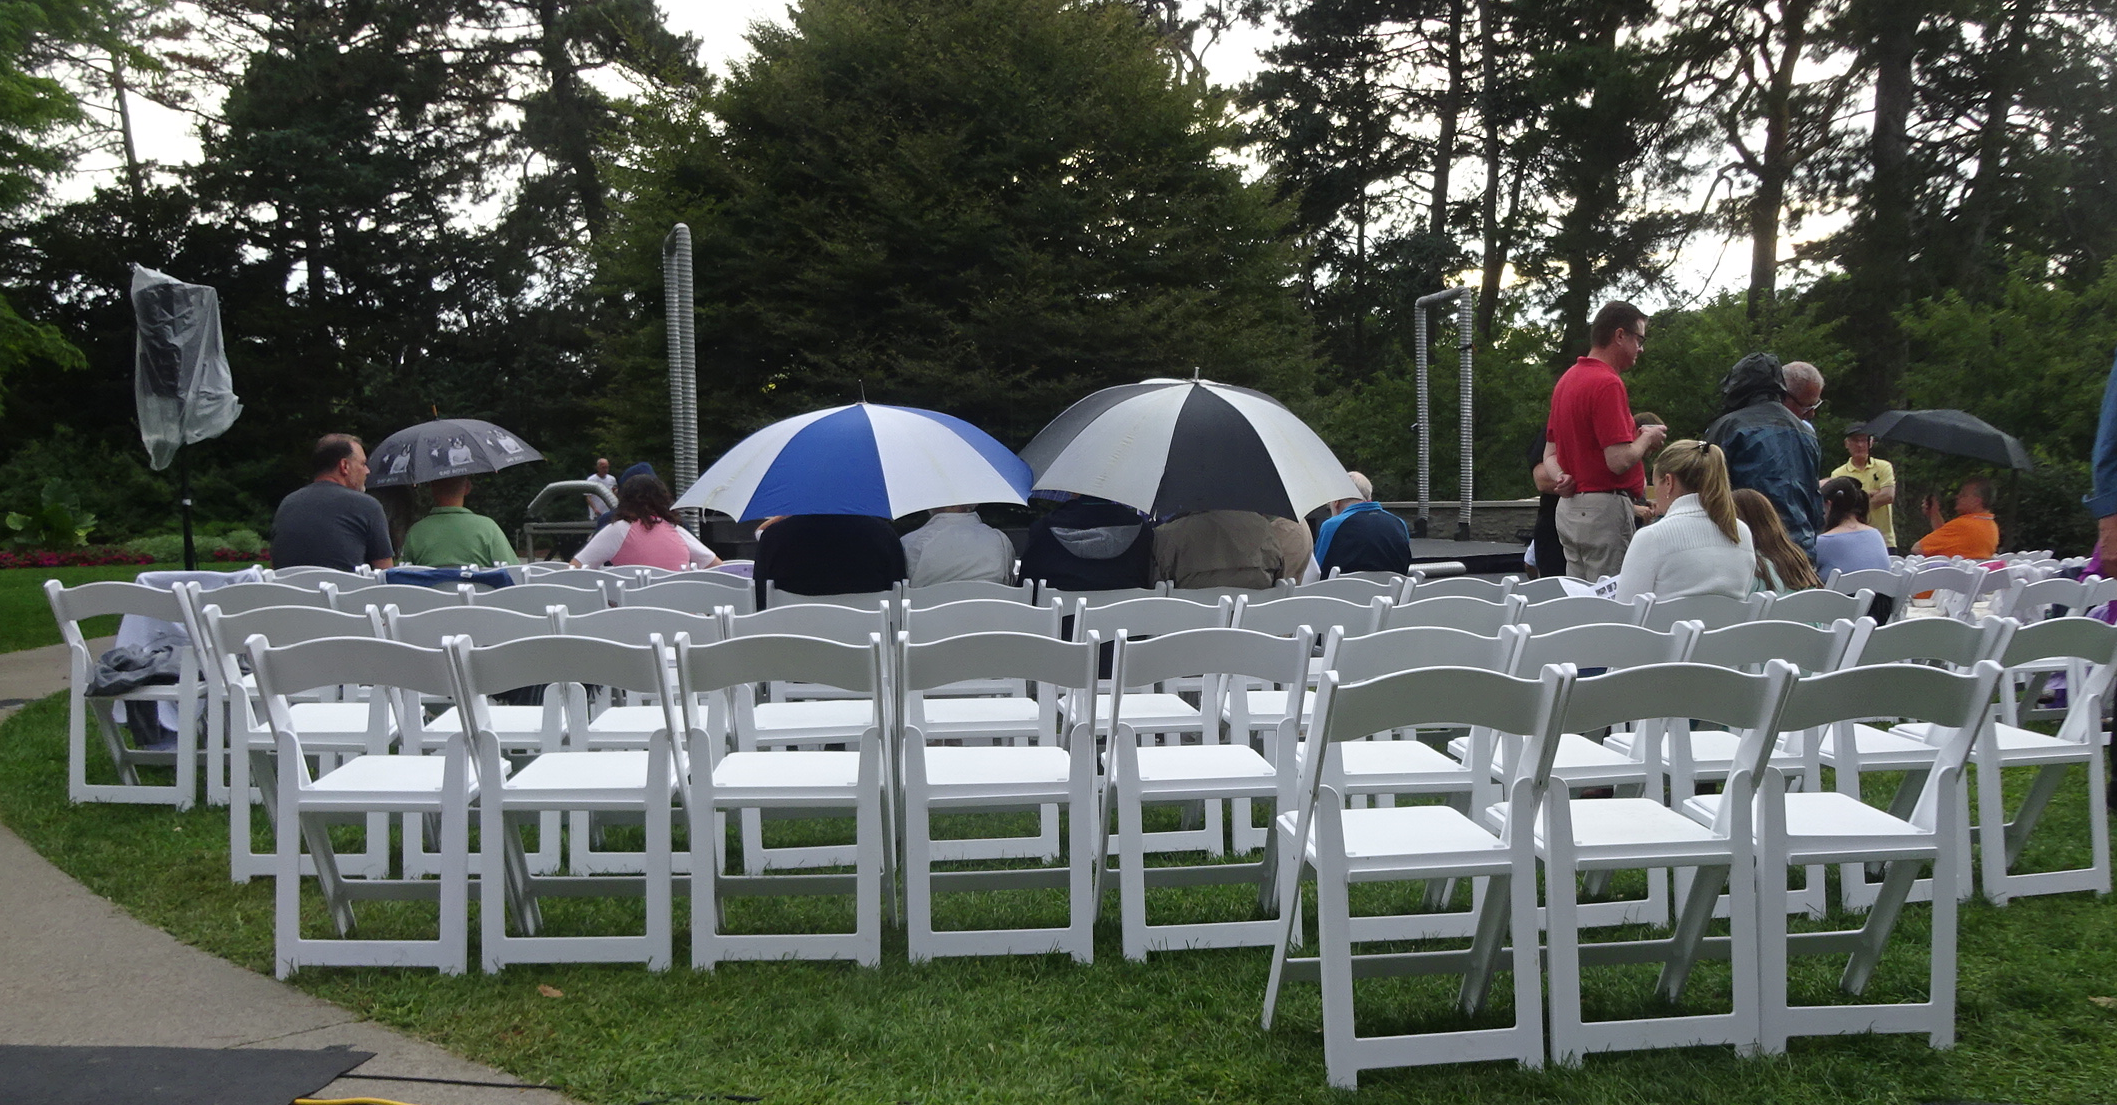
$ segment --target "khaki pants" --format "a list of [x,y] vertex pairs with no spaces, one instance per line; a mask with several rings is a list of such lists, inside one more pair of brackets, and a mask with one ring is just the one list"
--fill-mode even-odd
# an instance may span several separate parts
[[1590,582],[1619,573],[1625,553],[1635,529],[1631,497],[1623,492],[1577,493],[1559,501],[1557,513],[1557,527],[1566,557],[1568,574]]

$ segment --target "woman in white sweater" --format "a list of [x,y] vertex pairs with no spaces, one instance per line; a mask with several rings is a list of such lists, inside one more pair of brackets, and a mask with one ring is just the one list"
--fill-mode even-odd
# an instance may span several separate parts
[[1645,592],[1667,600],[1697,594],[1720,594],[1740,599],[1749,593],[1756,562],[1751,532],[1737,518],[1722,450],[1703,441],[1687,440],[1670,443],[1655,460],[1656,511],[1660,518],[1634,535],[1621,567],[1615,597],[1626,602]]

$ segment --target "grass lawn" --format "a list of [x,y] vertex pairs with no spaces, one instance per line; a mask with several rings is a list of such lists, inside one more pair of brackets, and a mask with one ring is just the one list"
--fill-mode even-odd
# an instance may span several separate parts
[[[0,653],[61,643],[61,638],[42,585],[54,577],[69,587],[88,582],[111,580],[130,581],[143,571],[181,568],[181,563],[165,563],[145,565],[131,564],[92,567],[30,568],[0,570]],[[90,638],[115,633],[117,617],[90,619],[83,627]]]
[[[681,903],[676,969],[659,976],[626,966],[520,967],[448,980],[426,970],[310,969],[295,976],[300,988],[460,1053],[597,1104],[707,1100],[702,1095],[750,1095],[768,1102],[1347,1101],[1324,1085],[1316,990],[1296,983],[1269,1033],[1256,1024],[1269,956],[1263,949],[1159,954],[1138,966],[1120,956],[1112,889],[1092,967],[1053,956],[948,960],[913,968],[895,937],[880,969],[792,962],[730,964],[708,974],[689,971]],[[1591,1058],[1577,1071],[1522,1072],[1500,1063],[1367,1073],[1361,1095],[1390,1102],[2108,1102],[2117,1099],[2117,1011],[2090,999],[2117,996],[2117,904],[2070,894],[1963,912],[1958,1048],[1935,1053],[1918,1037],[1797,1039],[1790,1056],[1750,1061],[1713,1047]],[[225,811],[65,803],[63,780],[63,696],[36,703],[0,727],[0,818],[59,866],[143,920],[255,971],[270,969],[272,882],[228,883]],[[1366,1032],[1447,1021],[1452,988],[1435,980],[1364,983],[1359,999]],[[1886,1001],[1922,993],[1927,906],[1911,905],[1869,998]],[[2024,859],[2030,868],[2077,862],[2086,849],[2078,770]],[[1651,968],[1591,971],[1590,1001],[1601,1016],[1652,1011]],[[959,924],[1054,908],[1056,900],[963,895],[950,911]],[[548,916],[563,931],[634,913],[633,903],[558,901]],[[1242,903],[1240,890],[1199,888],[1161,891],[1160,916]],[[362,921],[377,935],[431,916],[430,905],[367,903]],[[772,898],[730,911],[738,925],[772,914],[820,921],[841,912]],[[1794,988],[1806,1000],[1828,1000],[1836,973],[1821,961],[1802,963]],[[1708,1010],[1726,995],[1726,969],[1706,967],[1688,1001]],[[314,933],[324,931],[317,901],[309,901]]]

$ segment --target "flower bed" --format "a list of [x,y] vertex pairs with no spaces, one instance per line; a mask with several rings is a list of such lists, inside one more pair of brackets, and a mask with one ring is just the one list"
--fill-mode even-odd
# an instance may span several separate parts
[[[0,569],[30,568],[45,569],[61,567],[96,566],[155,563],[155,558],[144,552],[131,551],[119,546],[94,546],[67,550],[0,550]],[[260,562],[269,563],[269,549],[262,549],[255,553],[247,553],[224,547],[211,549],[200,547],[197,551],[199,562],[240,563]]]

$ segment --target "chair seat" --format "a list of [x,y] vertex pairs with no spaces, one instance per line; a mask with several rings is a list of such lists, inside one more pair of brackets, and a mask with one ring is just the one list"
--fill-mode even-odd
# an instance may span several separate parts
[[549,753],[539,756],[515,772],[505,787],[505,797],[511,799],[560,794],[585,796],[592,800],[597,796],[608,796],[613,799],[637,794],[646,787],[649,753],[642,750],[614,750],[610,751]]
[[[1345,858],[1354,865],[1356,875],[1360,868],[1381,869],[1390,861],[1449,867],[1504,867],[1508,861],[1507,845],[1452,807],[1429,805],[1345,809],[1340,813],[1345,842]],[[1282,832],[1291,834],[1295,828],[1297,814],[1288,811],[1276,820]],[[1312,863],[1319,857],[1313,831],[1305,849]]]
[[[493,732],[503,739],[511,736],[542,735],[546,708],[538,705],[490,705],[487,709]],[[460,709],[451,705],[424,725],[425,733],[436,736],[445,736],[461,731]]]
[[712,779],[716,790],[785,792],[854,791],[858,785],[860,753],[849,751],[776,751],[772,752],[739,752],[728,754],[713,768]]
[[[289,704],[289,717],[305,748],[315,751],[368,751],[370,708],[366,703],[311,702]],[[268,728],[249,734],[250,747],[267,751],[274,746],[274,737]],[[387,738],[394,738],[396,731],[393,721],[387,721]]]
[[1047,746],[1011,747],[955,747],[939,746],[925,748],[924,753],[928,783],[933,787],[1062,786],[1070,780],[1070,755],[1066,750]]
[[644,739],[666,727],[663,707],[650,705],[609,707],[589,722],[586,732],[590,738],[623,738]]
[[[320,778],[304,790],[304,805],[345,803],[365,807],[419,805],[439,810],[446,765],[444,757],[412,755],[374,755],[354,757]],[[477,787],[472,783],[470,789],[474,795]]]
[[[1356,789],[1367,789],[1395,779],[1405,784],[1423,785],[1440,784],[1451,790],[1468,788],[1473,777],[1469,768],[1418,740],[1353,740],[1339,743],[1339,776]],[[1305,740],[1296,748],[1297,762],[1305,761],[1309,744]]]
[[[1932,854],[1934,834],[1850,796],[1832,791],[1816,792],[1790,792],[1785,795],[1786,822],[1791,858],[1798,860],[1812,856],[1819,859],[1842,853],[1876,853],[1872,858],[1889,858],[1889,854]],[[1685,816],[1700,823],[1710,823],[1717,815],[1724,795],[1714,794],[1689,797],[1680,807]]]
[[[2004,763],[2021,764],[2084,762],[2090,758],[2091,752],[2087,745],[1995,721],[1992,727],[1994,740]],[[1922,722],[1909,722],[1892,727],[1891,733],[1904,735],[1923,744],[1930,744],[1932,726]]]
[[1240,783],[1268,782],[1276,778],[1276,772],[1267,760],[1246,745],[1204,744],[1192,745],[1140,747],[1137,751],[1139,782],[1147,787],[1184,783],[1202,784],[1217,781]]
[[1003,731],[1035,731],[1041,720],[1041,704],[1033,699],[1018,697],[966,697],[962,698],[925,698],[922,704],[924,719],[922,731],[928,734],[945,733]]
[[[1692,765],[1698,772],[1708,775],[1724,775],[1734,761],[1739,748],[1741,738],[1739,734],[1722,730],[1694,730],[1689,734]],[[1634,753],[1633,744],[1636,734],[1632,732],[1616,732],[1608,735],[1603,742],[1605,748],[1615,750],[1629,757]],[[1781,747],[1774,750],[1771,760],[1773,766],[1784,768],[1799,768],[1803,762],[1800,756]],[[1664,751],[1663,762],[1669,762]]]
[[783,739],[796,735],[820,737],[858,737],[874,724],[874,707],[871,700],[859,698],[757,703],[753,714],[754,729],[759,735]]
[[[1892,730],[1887,731],[1862,723],[1856,723],[1852,726],[1860,769],[1865,770],[1914,769],[1931,767],[1938,751],[1923,741]],[[1833,728],[1824,733],[1819,745],[1819,755],[1823,763],[1836,767],[1838,761],[1836,746],[1837,730]]]
[[[1568,733],[1562,735],[1553,762],[1553,776],[1573,786],[1630,782],[1643,780],[1646,766],[1631,759],[1629,755],[1580,735]],[[1449,742],[1448,751],[1458,759],[1467,759],[1469,752],[1469,737],[1456,737]],[[1503,763],[1496,748],[1490,769],[1495,777],[1504,777]]]
[[[1201,732],[1205,726],[1199,709],[1191,706],[1176,694],[1158,693],[1128,693],[1124,696],[1122,714],[1117,720],[1132,725],[1136,732]],[[1109,717],[1111,696],[1098,694],[1096,702],[1096,717],[1101,718]]]
[[[1606,798],[1569,802],[1575,846],[1584,850],[1617,850],[1649,846],[1658,854],[1674,854],[1685,845],[1705,845],[1717,849],[1725,842],[1705,825],[1647,798]],[[1545,838],[1544,818],[1538,817],[1537,836],[1540,844]]]

